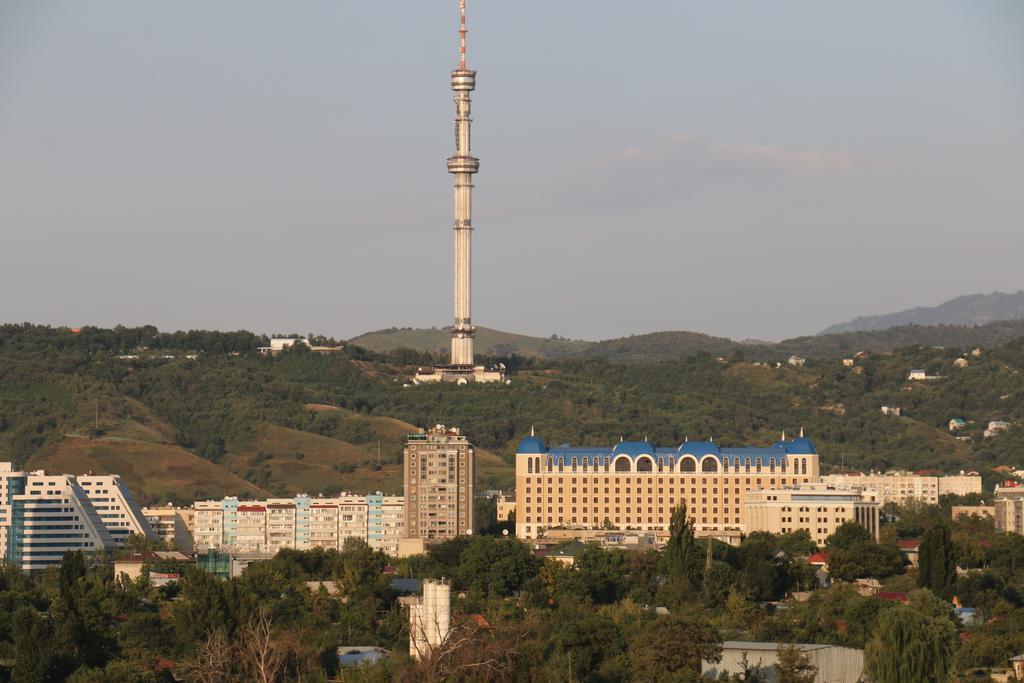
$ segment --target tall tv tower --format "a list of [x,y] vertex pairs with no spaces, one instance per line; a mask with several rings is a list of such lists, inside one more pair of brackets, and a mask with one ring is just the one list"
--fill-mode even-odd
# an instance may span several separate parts
[[472,156],[470,145],[471,107],[470,92],[475,89],[476,71],[466,68],[466,0],[460,0],[460,60],[458,69],[451,72],[451,86],[455,94],[456,115],[455,120],[455,153],[447,160],[448,170],[454,177],[455,219],[454,223],[455,243],[455,286],[454,323],[451,334],[451,366],[474,366],[473,341],[475,330],[471,322],[471,278],[472,212],[472,177],[479,171],[479,160]]

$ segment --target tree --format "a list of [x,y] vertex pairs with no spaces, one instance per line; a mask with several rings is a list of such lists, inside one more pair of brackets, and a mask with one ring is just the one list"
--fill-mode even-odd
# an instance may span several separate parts
[[949,526],[943,522],[930,526],[925,533],[919,548],[919,563],[918,586],[929,589],[936,595],[947,600],[952,598],[955,588],[956,578],[955,553]]
[[865,648],[865,663],[866,669],[875,683],[903,683],[914,681],[942,683],[948,679],[956,646],[956,629],[949,619],[929,616],[909,606],[899,606],[888,610],[880,616],[874,637]]
[[718,631],[707,620],[697,617],[673,614],[657,617],[649,622],[630,642],[629,655],[635,680],[652,681],[687,680],[699,678],[702,661],[718,662],[721,658],[722,644]]
[[858,544],[869,541],[873,541],[871,534],[863,525],[853,521],[848,521],[837,527],[835,532],[826,539],[826,546],[829,551],[833,551],[839,549],[849,549]]
[[704,555],[695,538],[693,521],[687,518],[687,508],[684,502],[672,512],[670,523],[670,536],[663,555],[662,561],[668,585],[668,589],[677,603],[693,592],[699,591],[702,587],[702,567],[704,560]]
[[830,551],[829,560],[829,572],[832,578],[842,581],[850,581],[860,578],[886,578],[902,572],[903,566],[903,556],[896,547],[882,545],[870,540],[854,542],[849,548],[840,548]]
[[777,683],[814,683],[818,669],[811,662],[810,658],[796,644],[780,644],[777,650],[777,663],[775,664],[776,678]]

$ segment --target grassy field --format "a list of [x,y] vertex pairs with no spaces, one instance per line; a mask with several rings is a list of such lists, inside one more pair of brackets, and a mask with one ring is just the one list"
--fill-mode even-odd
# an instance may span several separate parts
[[[475,349],[478,354],[509,355],[553,357],[565,356],[582,351],[590,346],[593,342],[543,338],[500,331],[478,326],[475,338]],[[349,340],[351,344],[382,353],[408,347],[419,351],[447,353],[450,347],[450,331],[443,328],[420,329],[400,328],[367,333]]]
[[217,498],[227,495],[248,496],[262,496],[268,494],[265,490],[233,474],[224,468],[175,445],[145,441],[123,440],[119,437],[109,437],[97,440],[70,436],[43,449],[31,457],[25,467],[29,470],[44,469],[51,472],[82,474],[90,472],[97,474],[119,474],[140,504],[160,504],[170,500],[189,501],[195,498]]

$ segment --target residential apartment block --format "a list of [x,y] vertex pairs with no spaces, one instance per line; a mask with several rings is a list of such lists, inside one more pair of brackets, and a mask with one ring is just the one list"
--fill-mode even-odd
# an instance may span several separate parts
[[995,490],[995,498],[994,502],[995,512],[995,530],[1009,533],[1024,534],[1024,487],[1005,487],[997,486]]
[[191,530],[194,523],[194,510],[190,508],[185,508],[169,505],[161,507],[146,507],[141,510],[146,518],[155,536],[177,550],[191,552],[193,545],[192,534]]
[[408,435],[404,451],[405,537],[422,539],[427,542],[445,540],[473,532],[473,505],[475,466],[474,448],[459,429],[438,425],[431,429]]
[[122,546],[129,534],[151,537],[155,536],[142,509],[138,506],[129,490],[123,483],[119,475],[97,475],[89,474],[76,477],[78,483],[85,492],[118,547]]
[[982,494],[982,477],[976,474],[967,474],[944,476],[928,476],[902,472],[885,474],[879,473],[862,474],[857,473],[826,475],[820,478],[822,482],[839,488],[848,488],[862,490],[870,490],[876,492],[882,504],[892,502],[901,504],[911,500],[917,500],[932,504],[938,504],[940,496],[948,494],[966,495],[971,493]]
[[347,538],[360,538],[372,547],[394,555],[404,531],[404,499],[399,496],[386,496],[379,493],[366,496],[345,494],[332,498],[312,498],[307,495],[258,501],[241,501],[233,497],[217,501],[201,501],[194,504],[193,538],[195,550],[224,549],[232,552],[273,554],[283,548],[308,549],[315,547],[341,550]]
[[794,486],[752,491],[745,494],[746,532],[762,531],[778,534],[804,529],[809,531],[813,542],[820,546],[824,545],[827,538],[841,525],[852,520],[862,525],[878,540],[881,504],[877,493],[864,490],[838,489],[823,483],[807,483]]
[[80,550],[89,553],[115,549],[116,544],[86,492],[73,475],[49,475],[42,471],[28,473],[14,471],[10,462],[2,462],[0,466],[0,544],[5,562],[25,570],[39,569],[60,564],[65,552]]
[[612,447],[547,447],[541,438],[531,435],[520,442],[516,458],[516,535],[523,539],[535,538],[551,527],[587,529],[607,527],[648,531],[667,530],[673,510],[684,503],[697,531],[707,534],[747,529],[744,495],[755,489],[785,487],[817,481],[820,473],[819,458],[813,443],[802,435],[797,439],[779,441],[768,447],[723,448],[711,441],[685,442],[679,446],[657,447],[646,441],[624,441]]

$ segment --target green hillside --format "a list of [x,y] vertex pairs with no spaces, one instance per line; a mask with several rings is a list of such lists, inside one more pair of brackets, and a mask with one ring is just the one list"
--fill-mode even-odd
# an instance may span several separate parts
[[[519,356],[552,358],[574,354],[588,348],[590,342],[553,338],[541,338],[478,327],[475,339],[476,352],[485,355],[509,356],[514,354]],[[404,348],[430,353],[446,355],[450,348],[450,328],[415,329],[411,328],[394,328],[363,334],[348,341],[353,344],[374,352],[385,353]]]
[[[401,353],[380,356],[355,347],[324,357],[299,348],[273,358],[216,348],[219,333],[199,333],[189,342],[162,337],[169,344],[197,344],[188,352],[131,353],[139,335],[131,331],[83,330],[82,335],[36,326],[0,326],[0,457],[31,466],[74,471],[120,471],[146,500],[230,494],[401,490],[401,438],[412,429],[442,423],[461,427],[478,448],[480,487],[510,487],[515,444],[533,428],[549,443],[613,444],[621,438],[648,438],[661,445],[709,437],[722,444],[765,444],[802,426],[818,445],[826,469],[840,465],[868,469],[978,469],[994,482],[996,464],[1019,465],[1024,439],[1024,341],[1020,339],[968,356],[968,367],[954,368],[953,361],[970,348],[910,346],[872,355],[847,368],[838,356],[809,359],[804,367],[764,362],[745,354],[700,353],[653,362],[613,362],[604,358],[526,359],[516,366],[510,385],[409,385],[414,368]],[[989,420],[1009,420],[1015,427],[994,439],[981,436]],[[907,372],[914,366],[944,377],[934,382],[907,382]],[[946,427],[952,417],[964,417],[970,425],[954,435]],[[882,416],[881,405],[901,406],[904,418]]]

